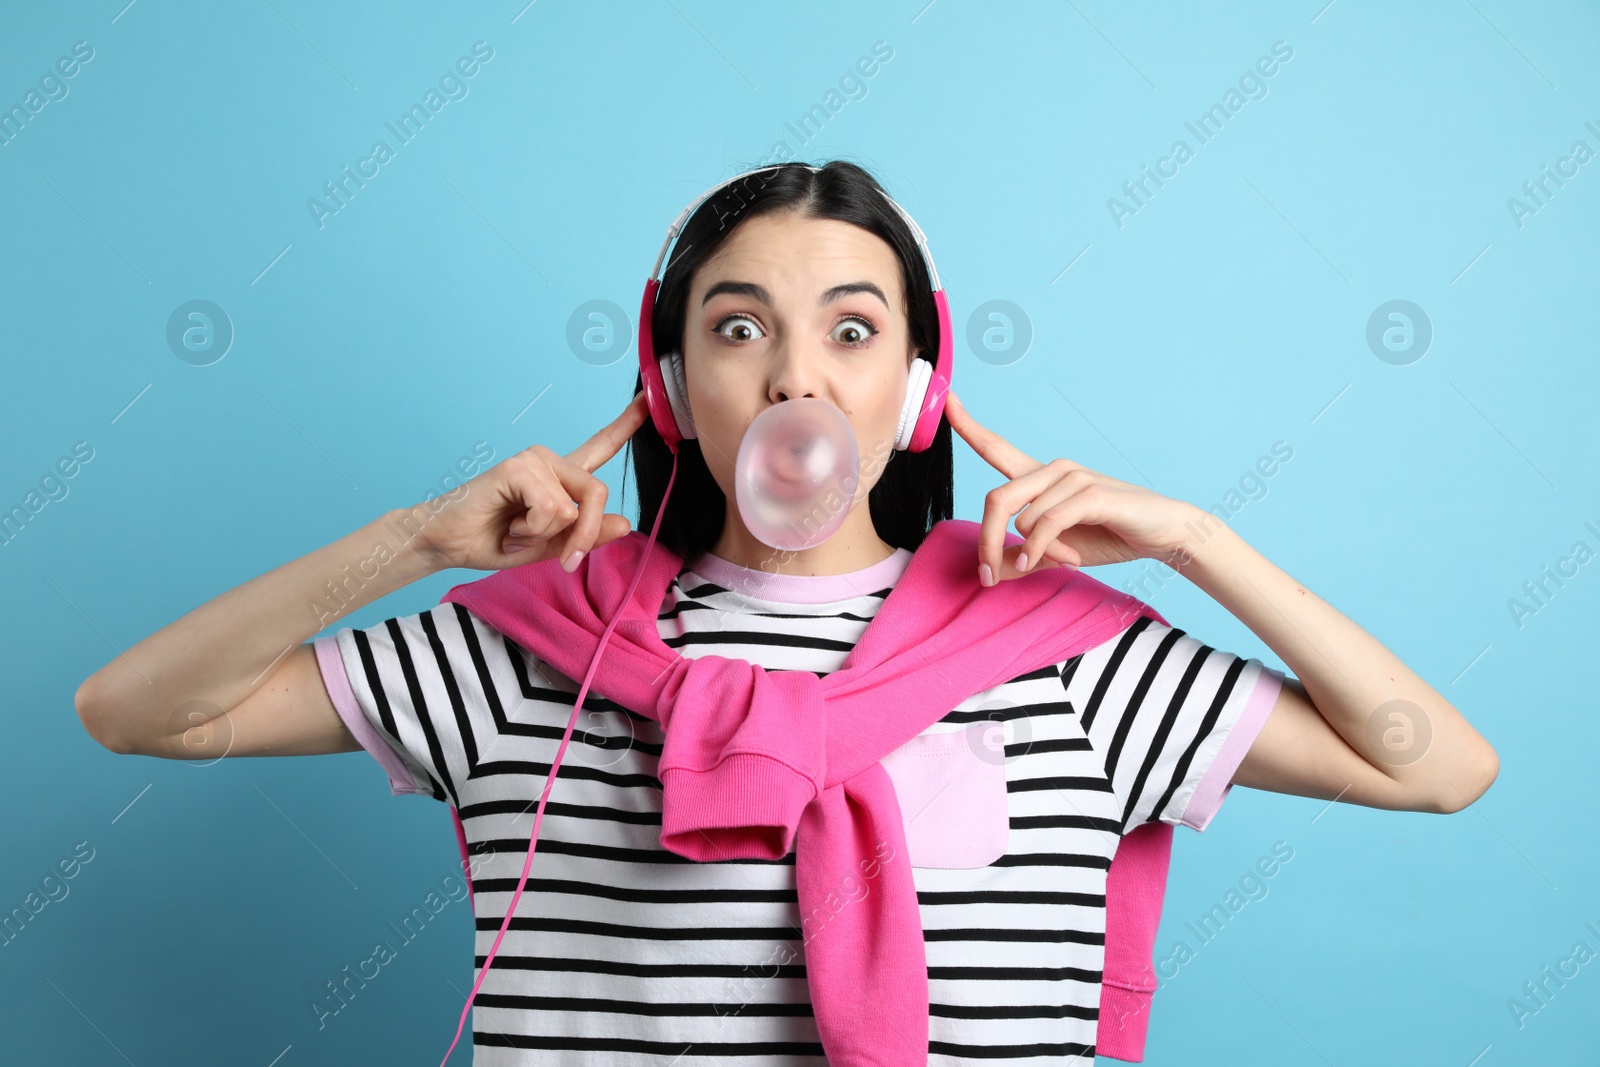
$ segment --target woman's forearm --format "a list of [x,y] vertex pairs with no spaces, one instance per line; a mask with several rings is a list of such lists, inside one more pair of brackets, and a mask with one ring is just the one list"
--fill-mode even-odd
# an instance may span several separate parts
[[1215,517],[1202,511],[1189,527],[1196,535],[1185,549],[1179,571],[1253,631],[1282,659],[1322,716],[1365,760],[1416,795],[1470,804],[1493,780],[1497,759],[1487,740],[1445,699],[1372,635],[1275,565]]
[[74,698],[78,713],[93,737],[136,742],[186,728],[236,707],[287,652],[353,611],[438,569],[418,548],[417,533],[432,515],[428,503],[409,509],[396,509],[336,541],[278,567],[213,598],[121,653],[83,682]]

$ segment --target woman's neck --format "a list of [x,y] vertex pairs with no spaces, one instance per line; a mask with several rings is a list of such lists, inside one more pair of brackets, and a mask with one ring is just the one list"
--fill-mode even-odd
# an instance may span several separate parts
[[869,567],[888,558],[897,550],[878,536],[866,507],[855,508],[838,530],[821,543],[810,548],[792,551],[776,549],[755,538],[745,526],[736,508],[730,506],[719,538],[709,550],[713,555],[751,569],[802,576],[825,576],[849,573]]

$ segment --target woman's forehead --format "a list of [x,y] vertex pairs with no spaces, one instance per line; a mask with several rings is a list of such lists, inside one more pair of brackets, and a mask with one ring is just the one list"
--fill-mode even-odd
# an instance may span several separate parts
[[746,219],[697,270],[692,290],[701,294],[720,281],[732,280],[750,282],[766,288],[777,301],[798,288],[820,293],[835,286],[864,280],[874,282],[893,300],[900,295],[900,264],[890,246],[880,237],[856,225],[838,220],[809,218],[791,212]]

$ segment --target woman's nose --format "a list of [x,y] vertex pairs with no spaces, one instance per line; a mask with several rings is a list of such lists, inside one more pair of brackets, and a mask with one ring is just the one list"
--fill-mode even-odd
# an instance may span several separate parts
[[819,387],[817,379],[818,355],[804,346],[787,342],[772,346],[769,374],[769,398],[774,404],[790,399],[815,396]]

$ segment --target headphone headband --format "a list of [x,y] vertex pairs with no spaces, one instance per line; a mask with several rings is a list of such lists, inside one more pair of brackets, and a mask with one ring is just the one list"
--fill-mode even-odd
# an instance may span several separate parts
[[[659,281],[661,271],[678,236],[693,213],[704,203],[732,184],[757,174],[777,170],[779,165],[770,165],[751,169],[724,180],[698,196],[680,212],[668,229],[649,278]],[[942,285],[924,233],[909,213],[885,191],[880,188],[881,195],[903,220],[911,231],[927,270],[933,290],[942,290]],[[815,172],[822,168],[805,163],[806,170]]]

